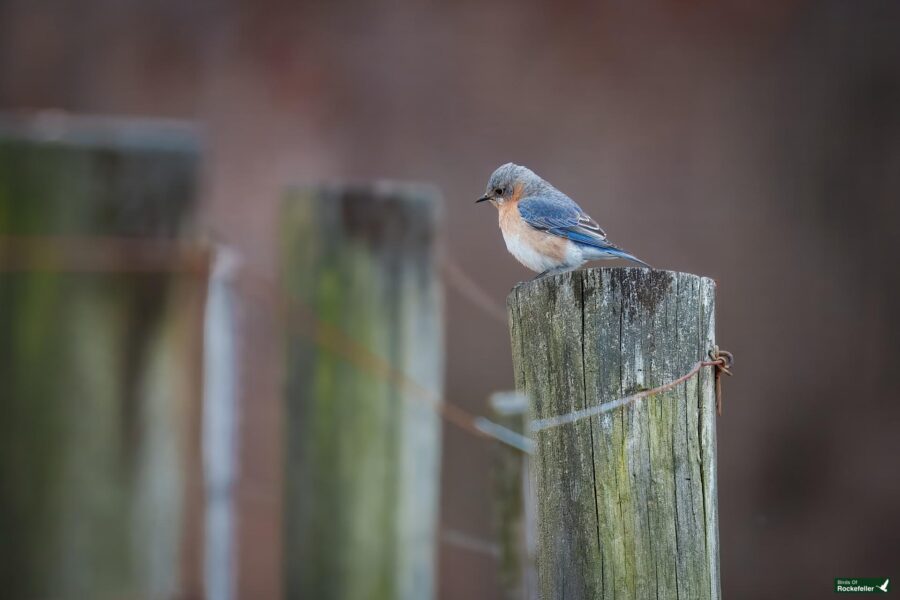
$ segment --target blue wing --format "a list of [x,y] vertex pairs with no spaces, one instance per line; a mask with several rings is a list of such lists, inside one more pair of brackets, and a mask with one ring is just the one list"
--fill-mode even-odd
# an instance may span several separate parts
[[531,226],[555,235],[600,248],[615,247],[607,241],[605,232],[573,201],[567,197],[539,196],[529,196],[521,200],[518,205],[519,212],[525,222]]
[[592,218],[588,215],[571,199],[561,193],[558,195],[527,196],[518,203],[518,210],[524,221],[534,228],[595,248],[609,255],[623,258],[650,266],[622,250],[607,240],[606,234]]

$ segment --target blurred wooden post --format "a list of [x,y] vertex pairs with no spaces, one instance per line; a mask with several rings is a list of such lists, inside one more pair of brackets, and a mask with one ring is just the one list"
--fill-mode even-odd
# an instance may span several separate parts
[[[495,453],[492,477],[494,502],[494,517],[500,555],[500,580],[506,597],[510,600],[529,600],[537,598],[536,575],[534,564],[535,523],[533,492],[529,476],[530,462],[526,454],[505,444],[493,444]],[[527,435],[528,403],[526,396],[513,392],[498,392],[490,397],[490,411],[494,422],[519,434]]]
[[282,278],[287,298],[286,420],[284,572],[287,598],[348,599],[426,599],[434,597],[441,425],[435,405],[440,402],[443,366],[442,299],[435,259],[439,196],[433,189],[395,184],[382,184],[291,191],[282,212]]
[[[538,501],[538,567],[541,598],[687,598],[696,599],[719,598],[714,376],[710,367],[680,386],[607,413],[535,433],[536,451],[532,465]],[[528,396],[533,419],[560,415],[665,384],[688,372],[699,360],[706,360],[714,344],[714,281],[694,275],[632,268],[605,268],[569,273],[517,286],[508,298],[516,389]]]
[[0,118],[0,459],[0,589],[10,598],[168,598],[191,593],[189,567],[187,528],[192,523],[187,488],[200,475],[192,444],[199,410],[199,363],[206,255],[177,252],[169,245],[184,233],[194,209],[198,151],[191,131],[151,121],[111,121],[53,116],[46,119]]

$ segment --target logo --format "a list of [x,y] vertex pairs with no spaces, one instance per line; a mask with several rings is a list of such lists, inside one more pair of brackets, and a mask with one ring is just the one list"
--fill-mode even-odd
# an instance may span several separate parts
[[835,578],[834,583],[834,593],[885,593],[889,592],[890,578]]

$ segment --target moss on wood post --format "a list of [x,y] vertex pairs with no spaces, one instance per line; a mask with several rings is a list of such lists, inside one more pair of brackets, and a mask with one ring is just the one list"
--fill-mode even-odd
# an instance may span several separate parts
[[289,313],[287,327],[284,575],[287,598],[353,599],[426,599],[434,596],[441,423],[431,403],[440,402],[443,362],[441,291],[437,274],[435,240],[439,199],[432,188],[392,184],[291,191],[282,212],[282,276]]
[[[92,237],[174,240],[186,231],[194,208],[197,152],[192,133],[151,122],[109,122],[58,117],[48,120],[0,119],[0,338],[0,575],[3,594],[14,598],[162,598],[187,593],[183,577],[187,475],[192,465],[188,448],[199,395],[199,352],[205,279],[197,273],[175,273],[154,267],[139,273],[106,270],[112,262],[128,267],[112,250],[91,249]],[[88,256],[68,256],[56,246],[56,235],[83,249]],[[106,264],[97,271],[91,261]]]
[[[538,500],[538,572],[542,598],[593,599],[657,598],[719,599],[714,374],[706,368],[679,387],[603,414],[536,433],[533,472]],[[634,268],[604,268],[572,272],[517,286],[508,298],[516,389],[528,396],[533,419],[564,414],[665,384],[689,371],[700,360],[706,360],[714,344],[714,281],[694,275]]]

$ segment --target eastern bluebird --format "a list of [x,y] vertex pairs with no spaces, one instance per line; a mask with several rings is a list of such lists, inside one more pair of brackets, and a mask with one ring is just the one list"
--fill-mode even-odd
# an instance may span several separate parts
[[500,226],[508,251],[523,265],[539,274],[536,278],[573,269],[590,260],[621,258],[649,267],[649,265],[609,242],[604,231],[577,203],[526,167],[508,163],[496,169],[491,176],[484,195],[475,202],[489,201],[498,209]]

